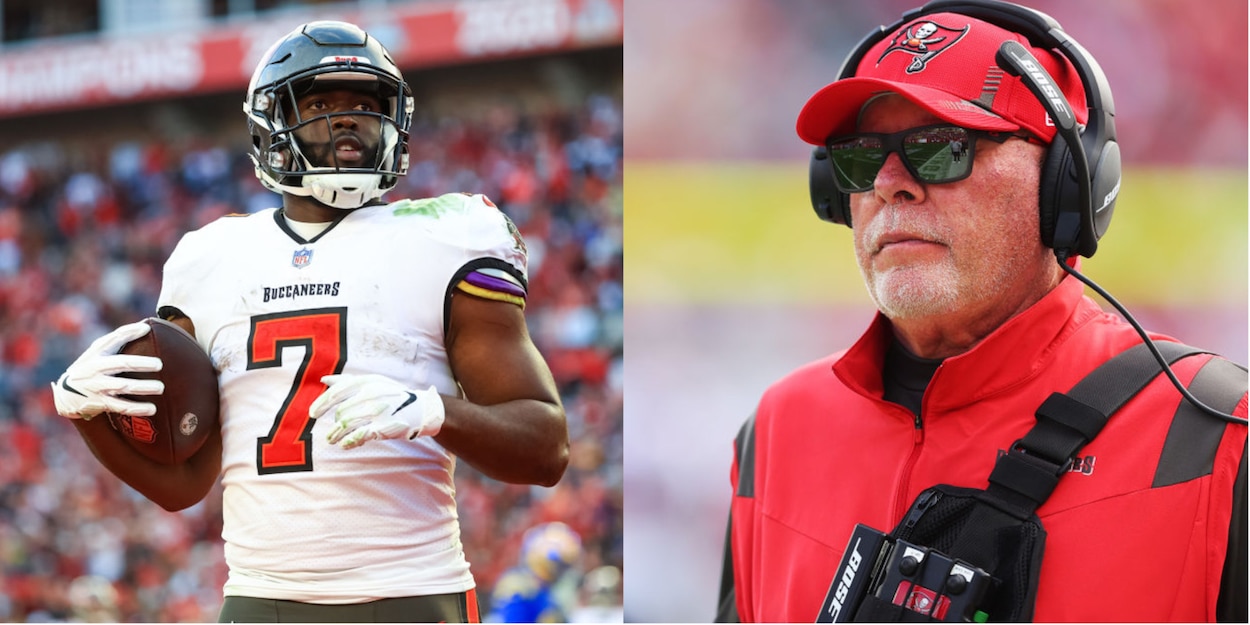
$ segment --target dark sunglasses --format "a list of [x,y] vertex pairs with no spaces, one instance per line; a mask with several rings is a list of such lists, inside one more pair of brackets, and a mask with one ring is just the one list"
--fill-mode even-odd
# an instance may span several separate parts
[[826,145],[834,172],[836,185],[841,192],[853,193],[871,190],[877,175],[890,153],[898,153],[907,170],[918,180],[927,183],[946,183],[965,179],[971,172],[977,138],[986,138],[1001,144],[1016,134],[975,130],[951,125],[930,125],[888,134],[876,133],[862,133],[831,139]]

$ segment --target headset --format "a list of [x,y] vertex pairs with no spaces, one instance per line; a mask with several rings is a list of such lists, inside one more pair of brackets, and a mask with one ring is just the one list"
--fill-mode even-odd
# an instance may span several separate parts
[[[1031,8],[996,0],[934,0],[919,8],[904,13],[901,20],[872,32],[861,41],[843,63],[837,80],[853,77],[862,59],[873,46],[905,25],[925,15],[948,12],[976,18],[1022,35],[1034,46],[1059,51],[1073,63],[1084,89],[1088,108],[1087,125],[1079,129],[1071,106],[1047,71],[1027,49],[1014,39],[1003,42],[996,55],[996,62],[1006,73],[1020,78],[1055,123],[1057,132],[1042,161],[1039,192],[1040,234],[1042,243],[1053,250],[1060,267],[1096,292],[1120,312],[1141,337],[1183,398],[1205,413],[1227,422],[1245,425],[1248,420],[1215,410],[1199,400],[1181,383],[1143,327],[1111,294],[1065,262],[1073,255],[1092,257],[1110,222],[1121,181],[1121,161],[1114,123],[1114,103],[1108,82],[1099,64],[1049,16]],[[850,195],[838,190],[825,146],[813,148],[809,166],[809,185],[813,208],[822,220],[851,226]],[[1045,94],[1060,94],[1057,100]]]
[[[1040,233],[1043,244],[1058,251],[1089,257],[1095,253],[1098,242],[1109,226],[1120,186],[1121,161],[1114,123],[1114,103],[1108,82],[1099,64],[1048,15],[1028,7],[991,0],[935,0],[905,13],[897,23],[879,28],[864,38],[844,61],[838,73],[838,80],[853,77],[860,63],[872,47],[908,23],[928,14],[948,12],[976,18],[1022,35],[1034,46],[1059,51],[1073,63],[1084,89],[1089,113],[1084,131],[1078,130],[1071,106],[1035,57],[1015,40],[1006,41],[997,56],[998,65],[1009,74],[1020,77],[1055,122],[1058,132],[1043,160],[1039,189]],[[809,185],[813,207],[820,219],[851,226],[850,195],[837,190],[826,148],[817,146],[812,152],[809,170]],[[1058,103],[1042,95],[1048,87],[1061,96]]]

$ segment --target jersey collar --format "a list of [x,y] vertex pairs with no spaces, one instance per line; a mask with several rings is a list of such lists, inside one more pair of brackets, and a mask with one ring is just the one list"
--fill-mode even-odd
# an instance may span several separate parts
[[314,243],[323,237],[332,230],[350,214],[359,209],[349,210],[345,210],[339,215],[323,230],[317,235],[310,239],[305,239],[293,230],[286,221],[284,209],[281,207],[274,211],[274,219],[279,228],[297,243],[302,244]]

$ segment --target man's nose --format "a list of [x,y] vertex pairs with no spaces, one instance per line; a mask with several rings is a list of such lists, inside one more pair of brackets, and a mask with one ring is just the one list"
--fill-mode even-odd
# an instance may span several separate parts
[[348,112],[336,114],[332,117],[332,127],[335,129],[348,129],[355,130],[358,126],[358,121],[354,112]]
[[889,203],[901,197],[919,197],[923,192],[923,185],[915,179],[902,160],[900,155],[895,152],[890,152],[874,180],[873,192],[881,197],[882,201]]

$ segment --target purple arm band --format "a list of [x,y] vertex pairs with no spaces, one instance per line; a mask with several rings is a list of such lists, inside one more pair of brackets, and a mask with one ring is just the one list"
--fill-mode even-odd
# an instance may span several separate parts
[[480,288],[507,294],[522,298],[526,298],[526,291],[516,284],[506,280],[474,271],[465,276],[464,281],[472,285]]

